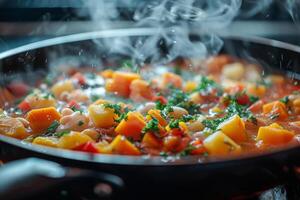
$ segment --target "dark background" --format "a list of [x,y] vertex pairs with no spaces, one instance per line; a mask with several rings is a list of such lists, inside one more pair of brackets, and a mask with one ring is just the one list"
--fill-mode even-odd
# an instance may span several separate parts
[[[85,5],[82,0],[0,0],[0,52],[24,44],[52,37],[74,33],[92,31],[100,29],[96,22],[92,21],[88,9]],[[271,38],[295,44],[300,45],[300,40],[299,36],[300,30],[297,19],[298,15],[300,15],[300,11],[294,13],[294,20],[291,16],[281,1],[274,0],[267,8],[260,9],[259,13],[249,15],[249,11],[260,2],[263,0],[244,0],[242,6],[240,15],[236,19],[227,29],[221,30],[228,34],[253,35]],[[133,22],[132,16],[136,6],[140,4],[143,0],[132,0],[130,5],[121,2],[117,2],[118,8],[121,14],[119,20],[113,21],[112,28],[122,28],[132,26]]]

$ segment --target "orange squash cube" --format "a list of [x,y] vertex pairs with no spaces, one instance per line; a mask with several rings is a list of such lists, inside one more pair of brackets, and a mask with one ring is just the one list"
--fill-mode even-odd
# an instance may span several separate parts
[[169,85],[171,85],[177,88],[181,88],[182,86],[182,78],[178,75],[173,73],[167,72],[162,75],[162,81],[161,86],[162,88],[166,88]]
[[151,100],[153,97],[153,92],[148,82],[147,82],[143,80],[136,79],[135,81],[134,79],[130,85],[130,98],[133,100],[138,102],[146,100]]
[[118,136],[114,138],[114,139],[110,144],[110,148],[112,152],[112,153],[126,155],[140,155],[141,153],[137,147],[129,141],[127,140],[125,136],[119,135]]
[[287,110],[285,104],[279,101],[273,101],[275,102],[271,102],[267,104],[263,105],[263,113],[266,114],[270,115],[274,114],[278,114],[278,118],[279,120],[283,120],[287,118],[288,116]]
[[135,140],[137,140],[141,139],[142,129],[145,127],[146,123],[142,115],[138,112],[128,112],[127,117],[121,121],[115,129],[115,132],[118,134],[123,135],[127,137],[129,137]]
[[293,139],[294,135],[295,134],[291,131],[284,129],[283,127],[276,123],[274,123],[268,126],[260,127],[258,131],[257,140],[261,140],[266,144],[277,145],[284,144],[289,142]]
[[106,90],[109,92],[113,92],[120,96],[125,97],[129,97],[130,93],[130,85],[133,80],[140,79],[140,75],[136,74],[137,73],[123,72],[117,71],[113,73],[112,79],[108,80],[106,84]]
[[35,132],[39,133],[45,131],[55,120],[58,121],[60,120],[61,116],[59,112],[53,107],[48,107],[46,108],[34,109],[28,112],[27,117],[26,119],[29,121],[31,129]]
[[162,142],[152,133],[146,133],[143,138],[142,140],[142,144],[144,147],[151,148],[160,149],[162,146]]

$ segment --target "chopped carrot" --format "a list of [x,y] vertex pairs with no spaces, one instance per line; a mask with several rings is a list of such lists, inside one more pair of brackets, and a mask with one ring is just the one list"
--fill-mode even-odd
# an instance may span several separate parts
[[114,73],[114,71],[109,69],[102,71],[100,74],[102,77],[107,79],[108,78],[112,78]]
[[39,133],[45,131],[55,120],[58,121],[62,117],[54,107],[48,107],[46,108],[34,109],[29,112],[28,111],[27,118],[28,122],[29,120],[30,126],[34,132],[38,132]]
[[274,123],[268,126],[260,127],[258,132],[257,139],[257,140],[261,140],[265,143],[268,144],[277,145],[284,144],[290,141],[291,141],[294,136],[294,133],[291,131],[284,129],[283,127],[276,123]]
[[135,140],[139,140],[141,138],[142,130],[145,127],[146,123],[142,115],[138,112],[129,112],[127,115],[127,117],[121,121],[115,129],[115,132],[118,134],[123,135],[127,137],[129,137]]
[[148,115],[150,115],[150,116],[155,118],[160,122],[158,123],[162,126],[166,126],[167,125],[167,121],[162,117],[160,113],[161,111],[156,109],[152,109],[148,111]]
[[150,86],[146,81],[137,79],[135,80],[133,80],[130,86],[130,98],[135,101],[140,102],[138,101],[151,100],[154,94],[153,95],[153,91]]
[[170,85],[171,85],[177,88],[181,88],[182,86],[182,78],[180,76],[173,73],[167,72],[168,73],[164,73],[162,77],[162,83],[161,87],[164,88],[165,88]]
[[159,149],[162,145],[162,141],[161,141],[152,133],[149,132],[145,134],[142,140],[142,145],[147,148],[152,148]]
[[133,80],[140,79],[140,77],[138,74],[134,73],[124,72],[117,71],[113,73],[112,79],[108,80],[106,84],[106,90],[109,92],[114,92],[118,95],[124,97],[129,97],[130,93],[130,85]]

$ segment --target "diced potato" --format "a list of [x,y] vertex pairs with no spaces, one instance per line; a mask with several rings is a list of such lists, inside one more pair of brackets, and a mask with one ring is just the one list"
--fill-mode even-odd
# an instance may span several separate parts
[[32,143],[35,144],[42,145],[50,147],[57,147],[58,140],[55,138],[50,137],[46,137],[38,136],[40,137],[36,137],[33,141]]
[[129,141],[124,136],[120,135],[118,135],[110,144],[111,151],[114,153],[125,155],[140,155],[141,153],[137,147]]
[[243,121],[238,115],[235,115],[233,116],[219,125],[217,129],[220,130],[229,137],[237,143],[242,142],[246,140],[246,132],[245,125]]
[[31,109],[45,108],[48,107],[55,107],[56,105],[56,100],[50,95],[47,96],[47,98],[43,97],[42,94],[38,93],[33,93],[35,94],[28,95],[25,99],[26,103],[27,101]]
[[123,135],[127,137],[129,137],[135,140],[139,140],[141,138],[142,130],[145,127],[146,123],[143,117],[140,113],[136,112],[128,112],[127,117],[121,121],[115,129],[115,132],[118,134]]
[[61,81],[52,86],[51,91],[57,99],[58,98],[59,98],[62,93],[65,92],[70,92],[74,90],[75,89],[73,84],[71,80],[64,80],[66,81]]
[[130,93],[130,85],[133,80],[140,79],[140,75],[139,75],[135,73],[123,72],[117,71],[113,73],[112,79],[107,80],[106,85],[106,90],[109,92],[113,92],[120,96],[125,97],[129,97]]
[[195,90],[197,86],[197,83],[193,81],[188,81],[185,83],[184,90],[186,92],[191,92]]
[[25,137],[29,136],[22,122],[19,120],[15,118],[7,117],[2,117],[4,118],[0,118],[0,134],[15,138],[22,139],[27,138]]
[[46,108],[34,109],[28,112],[27,116],[26,120],[27,119],[30,124],[31,129],[36,133],[39,133],[45,131],[55,120],[58,121],[60,120],[61,116],[59,112],[53,107],[48,107]]
[[92,129],[86,129],[81,132],[81,133],[87,135],[95,141],[97,141],[99,139],[100,135],[101,134],[96,131],[97,130]]
[[276,114],[279,116],[277,117],[279,120],[283,120],[287,118],[288,116],[287,110],[285,104],[279,101],[276,101],[263,105],[263,113],[265,114],[272,115]]
[[143,80],[135,79],[137,80],[133,80],[130,85],[130,98],[133,100],[138,102],[147,100],[151,100],[153,96],[153,92],[148,82],[147,82]]
[[237,154],[241,152],[241,147],[237,144],[229,137],[221,131],[218,131],[209,136],[203,141],[203,145],[210,155],[215,155],[217,156],[222,155],[233,154]]
[[72,131],[71,133],[64,135],[61,137],[60,137],[58,142],[57,147],[67,149],[73,149],[87,142],[92,141],[93,141],[90,137],[85,134],[79,133],[81,132],[76,132]]
[[295,134],[291,131],[285,129],[278,124],[276,123],[274,123],[268,126],[260,127],[258,132],[257,139],[257,140],[261,140],[266,144],[277,145],[284,144],[289,142],[293,139],[294,135]]
[[161,86],[162,88],[166,88],[167,86],[171,85],[177,88],[181,88],[182,86],[182,78],[178,75],[173,73],[167,72],[162,75],[162,81]]
[[226,78],[234,80],[238,80],[242,79],[245,73],[245,68],[243,64],[241,63],[230,63],[232,64],[228,64],[223,67],[222,73]]
[[146,133],[143,138],[142,140],[142,144],[144,147],[151,148],[159,149],[162,145],[162,142],[152,133]]
[[101,105],[90,105],[88,109],[88,112],[91,119],[94,124],[97,128],[108,128],[114,125],[115,124],[115,120],[117,117],[117,115],[115,114],[113,109],[109,108],[105,108],[105,106],[100,104]]

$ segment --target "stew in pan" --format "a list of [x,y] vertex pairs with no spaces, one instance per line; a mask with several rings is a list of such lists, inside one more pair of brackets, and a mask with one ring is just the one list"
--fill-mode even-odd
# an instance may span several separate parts
[[228,156],[268,150],[285,146],[298,144],[298,133],[300,129],[300,87],[296,81],[279,74],[265,74],[261,67],[223,54],[200,62],[190,61],[173,62],[166,66],[154,66],[146,65],[139,69],[126,60],[118,69],[95,70],[82,68],[69,70],[65,73],[54,76],[50,74],[35,87],[30,87],[26,84],[13,82],[0,92],[7,97],[3,103],[0,118],[0,134],[15,138],[38,145],[95,153],[131,155],[184,156],[191,155],[212,156]]

